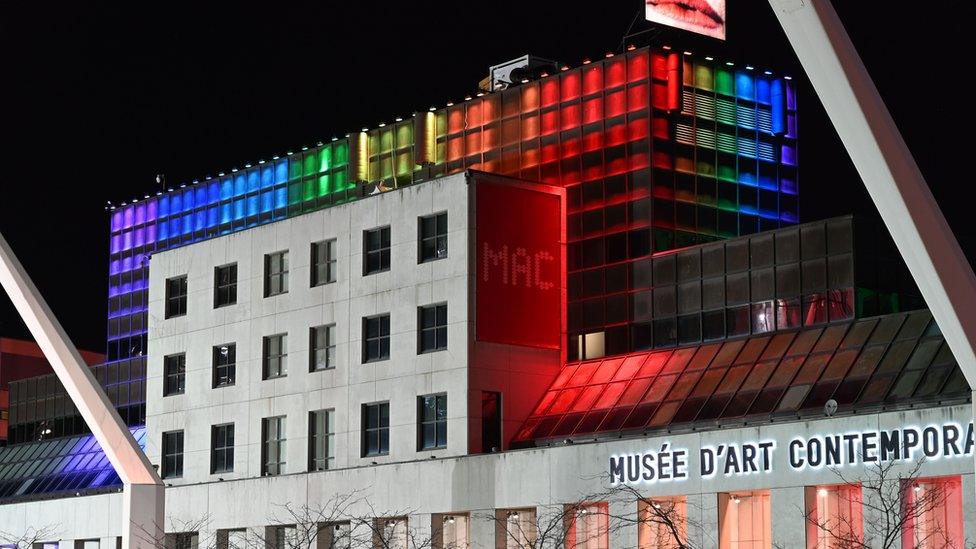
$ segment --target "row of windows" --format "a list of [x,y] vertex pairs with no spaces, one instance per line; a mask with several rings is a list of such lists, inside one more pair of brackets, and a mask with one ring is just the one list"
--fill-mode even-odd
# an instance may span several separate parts
[[[447,447],[447,394],[420,395],[417,400],[417,447],[419,451],[442,449]],[[335,460],[335,411],[331,409],[308,412],[308,471],[319,471],[333,468]],[[390,450],[389,439],[390,413],[389,402],[362,404],[361,457],[368,457],[388,455]],[[261,441],[261,475],[282,475],[286,470],[286,416],[262,418]],[[235,455],[235,423],[211,425],[210,474],[233,472]],[[184,455],[184,430],[163,432],[162,445],[161,474],[163,478],[179,478],[183,475]]]
[[[421,354],[447,349],[447,304],[435,304],[418,308],[417,353]],[[385,314],[362,318],[362,362],[367,363],[389,359],[390,349],[390,314]],[[336,368],[336,324],[330,324],[309,328],[309,373]],[[262,379],[267,380],[286,376],[288,369],[288,333],[262,337]],[[212,347],[212,389],[235,385],[236,373],[236,343],[228,343]],[[177,395],[185,393],[186,353],[166,355],[163,360],[163,396]]]
[[[447,213],[440,213],[418,218],[418,263],[423,263],[447,257]],[[363,276],[390,270],[391,230],[390,225],[363,231]],[[310,286],[313,287],[336,282],[338,274],[337,243],[336,238],[310,244]],[[263,296],[268,297],[287,293],[289,288],[289,252],[285,250],[264,255]],[[214,272],[214,308],[237,304],[237,263],[215,267]],[[165,285],[165,319],[187,314],[188,283],[186,275],[166,279]]]

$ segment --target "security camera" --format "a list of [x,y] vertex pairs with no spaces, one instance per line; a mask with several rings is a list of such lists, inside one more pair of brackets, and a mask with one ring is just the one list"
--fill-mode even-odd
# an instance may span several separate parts
[[827,417],[831,417],[836,413],[838,406],[837,401],[833,399],[829,399],[824,405],[824,412]]

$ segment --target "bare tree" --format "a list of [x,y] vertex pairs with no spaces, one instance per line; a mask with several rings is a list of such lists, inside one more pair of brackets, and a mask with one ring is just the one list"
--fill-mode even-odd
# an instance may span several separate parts
[[59,530],[58,526],[52,524],[47,526],[39,527],[28,526],[22,533],[18,534],[7,532],[0,530],[0,541],[4,546],[19,549],[32,549],[36,544],[48,541],[53,541],[58,534]]
[[[949,535],[943,523],[932,520],[932,514],[945,506],[949,494],[941,485],[924,486],[919,477],[925,459],[916,460],[907,471],[895,460],[870,462],[864,467],[865,475],[855,478],[846,476],[838,469],[831,469],[844,489],[836,495],[839,500],[855,509],[855,513],[840,513],[833,516],[819,516],[816,508],[804,510],[805,519],[820,536],[828,540],[831,546],[843,549],[865,549],[870,548],[893,549],[903,546],[903,537],[908,531],[916,538],[911,541],[911,547],[960,547]],[[863,519],[858,509],[863,509]]]
[[616,528],[632,524],[653,532],[653,541],[642,542],[641,546],[672,549],[701,549],[716,545],[715,540],[703,540],[706,530],[700,518],[702,514],[702,506],[693,500],[689,501],[687,496],[655,498],[641,493],[636,487],[626,484],[618,484],[610,488],[605,495],[608,501],[636,502],[639,510],[636,514],[629,512],[611,515]]
[[346,549],[353,546],[350,530],[351,518],[350,509],[366,501],[361,496],[361,490],[348,493],[337,494],[321,505],[297,504],[288,503],[278,506],[272,518],[272,524],[261,531],[254,532],[249,538],[248,544],[263,548],[284,549],[311,549],[315,548]]
[[423,529],[411,524],[407,518],[412,514],[410,509],[378,512],[368,500],[364,499],[361,505],[368,510],[365,515],[351,517],[351,528],[354,533],[351,537],[352,547],[370,547],[374,549],[431,549],[434,544],[433,536]]
[[209,514],[196,519],[170,518],[171,533],[165,533],[165,526],[156,525],[152,528],[139,527],[136,537],[144,543],[155,549],[189,549],[193,548],[206,549],[212,549],[217,546],[214,534],[201,538],[199,533],[207,531],[211,520]]

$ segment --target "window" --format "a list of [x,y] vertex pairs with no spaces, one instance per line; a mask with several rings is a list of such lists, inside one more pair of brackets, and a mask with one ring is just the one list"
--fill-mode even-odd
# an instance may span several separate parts
[[364,231],[363,235],[364,257],[363,272],[364,276],[375,273],[389,270],[390,266],[390,245],[391,247],[390,226]]
[[[179,549],[197,549],[199,546],[199,536],[198,532],[181,532],[177,533],[167,533],[164,537],[164,545],[166,548]],[[87,545],[84,549],[88,549]]]
[[164,357],[164,396],[183,394],[185,391],[185,354],[181,353],[179,354],[169,355]]
[[363,318],[363,363],[389,359],[390,345],[390,318],[389,314],[370,317]]
[[235,385],[236,365],[236,344],[231,343],[213,347],[213,387],[216,388]]
[[538,532],[535,508],[526,508],[522,509],[500,509],[496,511],[496,522],[504,519],[505,535],[505,544],[497,547],[505,549],[520,549],[532,547],[537,547]]
[[335,358],[336,344],[335,324],[328,325],[310,328],[310,360],[309,371],[313,372],[318,371],[335,368],[336,356]]
[[265,255],[264,297],[268,297],[283,294],[288,292],[288,251],[283,251]]
[[278,475],[284,473],[286,449],[285,416],[262,418],[262,476]]
[[447,304],[438,304],[418,308],[418,354],[447,349]]
[[392,517],[390,518],[380,518],[374,519],[373,527],[374,535],[373,547],[378,548],[392,549],[409,549],[412,540],[408,526],[408,517]]
[[174,431],[164,432],[162,436],[162,467],[161,478],[178,478],[182,476],[183,470],[183,456],[184,434],[182,430]]
[[903,481],[902,510],[907,516],[903,532],[903,546],[923,549],[951,547],[962,547],[966,544],[963,531],[963,502],[960,476],[951,477],[923,478],[912,481]]
[[218,425],[212,426],[211,447],[211,474],[230,472],[234,471],[234,423]]
[[436,521],[442,525],[439,538],[441,538],[435,546],[443,548],[454,549],[470,548],[469,538],[471,522],[469,514],[438,514],[433,517]]
[[852,484],[806,487],[806,522],[807,546],[816,549],[831,549],[837,547],[847,547],[863,541],[863,518],[860,486]]
[[363,429],[362,452],[363,457],[371,456],[389,455],[389,402],[372,404],[364,404],[362,408],[362,421]]
[[609,545],[608,510],[607,502],[597,502],[571,506],[566,511],[569,523],[569,528],[566,534],[565,547],[580,549],[608,549]]
[[263,351],[262,355],[263,371],[263,379],[267,380],[287,375],[287,334],[280,334],[276,335],[263,337]]
[[672,498],[659,498],[642,500],[638,502],[639,519],[638,524],[638,547],[659,548],[674,548],[683,547],[688,543],[687,524],[687,511],[686,500],[683,496]]
[[335,282],[337,279],[337,241],[334,239],[324,241],[311,244],[311,287]]
[[166,301],[165,304],[165,318],[170,318],[185,315],[187,310],[187,275],[166,279],[165,286]]
[[214,273],[214,307],[217,308],[237,303],[237,263],[228,265],[216,267]]
[[770,497],[768,491],[753,491],[741,493],[719,493],[719,548],[724,549],[762,549],[771,546],[771,522]]
[[320,471],[333,468],[335,460],[335,411],[331,410],[325,410],[313,411],[309,413],[309,471]]
[[447,258],[447,244],[448,234],[447,227],[447,213],[445,212],[429,216],[419,218],[418,223],[418,263],[422,263],[439,259]]
[[419,442],[418,446],[420,450],[447,448],[447,398],[446,394],[418,396],[418,415],[419,423],[418,428]]

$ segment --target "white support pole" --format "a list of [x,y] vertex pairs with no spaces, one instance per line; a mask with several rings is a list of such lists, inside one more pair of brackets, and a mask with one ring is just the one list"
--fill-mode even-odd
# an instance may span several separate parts
[[123,527],[123,547],[141,549],[161,546],[162,531],[164,527],[164,486],[86,364],[4,238],[0,233],[0,282],[58,377],[124,484]]
[[944,217],[925,180],[829,0],[769,0],[771,6],[878,210],[970,385],[976,386],[976,277]]

